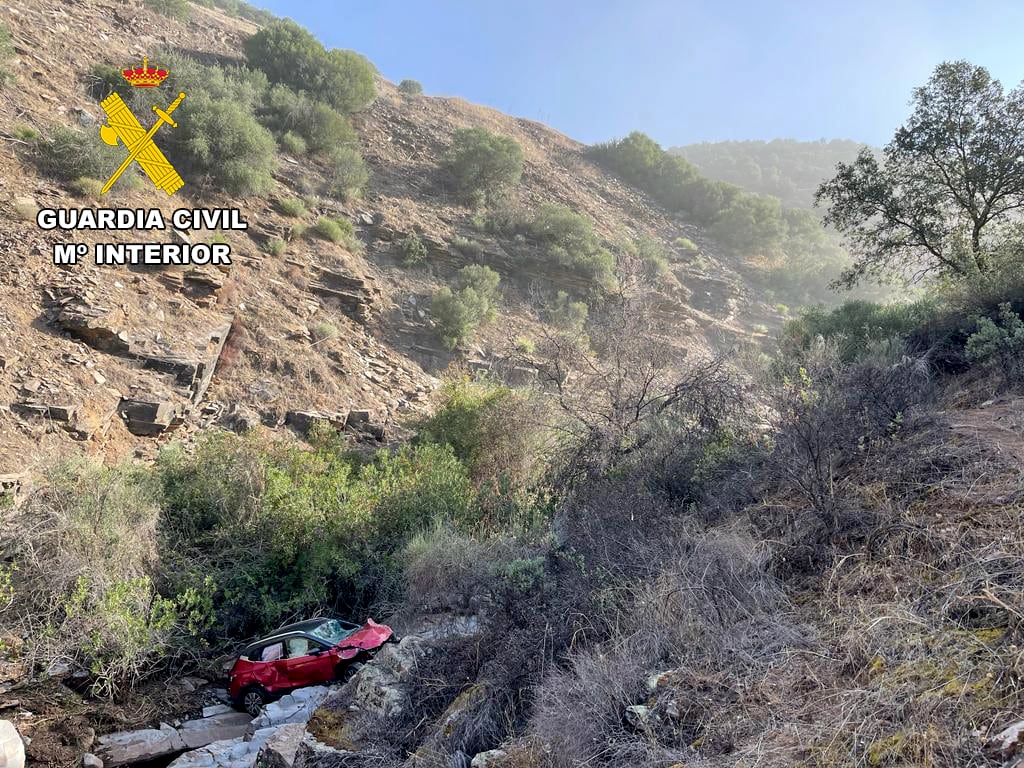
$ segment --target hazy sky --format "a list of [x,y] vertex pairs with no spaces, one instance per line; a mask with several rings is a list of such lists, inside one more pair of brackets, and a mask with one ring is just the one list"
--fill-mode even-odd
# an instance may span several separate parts
[[925,81],[933,67],[943,59],[964,58],[987,67],[1007,85],[1024,80],[1024,1],[918,1],[712,2],[657,0],[365,0],[356,3],[325,0],[256,0],[256,4],[303,23],[329,47],[353,48],[370,58],[388,80],[417,79],[431,95],[455,95],[516,115],[540,120],[582,141],[594,143],[640,129],[667,146],[706,140],[762,138],[850,138],[882,145],[905,116],[911,89]]

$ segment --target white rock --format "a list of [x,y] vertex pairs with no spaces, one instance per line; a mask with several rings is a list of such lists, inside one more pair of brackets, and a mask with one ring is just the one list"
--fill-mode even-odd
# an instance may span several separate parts
[[83,757],[82,762],[83,768],[104,768],[104,764],[102,760],[92,753],[86,753]]
[[488,768],[494,765],[494,763],[507,755],[506,751],[498,749],[488,751],[476,754],[471,761],[471,768]]
[[17,730],[12,723],[6,720],[0,720],[0,768],[25,768],[25,755],[24,744]]

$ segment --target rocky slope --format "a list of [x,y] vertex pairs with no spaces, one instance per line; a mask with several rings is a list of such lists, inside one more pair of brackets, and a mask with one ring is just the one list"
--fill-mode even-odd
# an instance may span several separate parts
[[[424,307],[431,293],[467,261],[449,246],[454,236],[470,236],[484,247],[479,260],[502,272],[505,316],[467,355],[475,366],[490,366],[510,339],[538,322],[526,299],[531,285],[571,286],[573,278],[540,260],[510,256],[508,242],[471,232],[469,211],[452,200],[436,167],[456,127],[480,125],[512,135],[523,147],[526,165],[520,196],[528,208],[550,200],[592,217],[600,234],[609,240],[642,232],[668,242],[681,234],[699,243],[704,253],[696,260],[678,253],[662,289],[665,314],[673,319],[679,346],[698,349],[733,340],[768,318],[772,310],[746,295],[743,281],[698,229],[667,214],[645,195],[621,183],[584,158],[584,146],[533,121],[517,119],[456,99],[419,97],[410,100],[382,81],[378,100],[355,120],[373,178],[363,199],[344,205],[321,199],[304,224],[325,213],[352,220],[366,251],[361,255],[321,240],[295,239],[283,256],[270,256],[261,248],[270,237],[289,238],[294,222],[279,214],[274,200],[291,195],[318,170],[308,161],[283,157],[270,199],[235,200],[202,191],[195,179],[173,200],[147,187],[104,197],[102,206],[173,208],[239,206],[250,225],[248,232],[225,232],[235,260],[229,269],[200,268],[151,270],[93,266],[55,267],[49,258],[54,242],[161,240],[155,233],[44,233],[32,219],[36,207],[99,206],[39,174],[19,133],[25,125],[44,135],[60,124],[96,131],[104,114],[86,92],[86,74],[97,62],[123,66],[166,48],[234,59],[253,25],[197,6],[188,21],[174,21],[135,4],[104,0],[67,3],[45,0],[32,4],[0,3],[0,21],[11,30],[16,47],[15,83],[0,91],[0,400],[0,483],[13,490],[56,457],[86,451],[113,460],[129,456],[151,457],[162,441],[185,438],[209,425],[303,427],[315,411],[365,437],[379,438],[404,415],[424,408],[438,375],[455,358],[439,346]],[[415,231],[431,251],[426,268],[401,268],[394,243]],[[311,329],[324,323],[339,330],[335,338],[315,339]],[[213,232],[192,232],[195,242],[210,242]]]

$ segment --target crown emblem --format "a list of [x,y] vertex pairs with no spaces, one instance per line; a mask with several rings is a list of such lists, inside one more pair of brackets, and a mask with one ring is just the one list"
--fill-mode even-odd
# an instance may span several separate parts
[[158,86],[165,80],[168,75],[168,71],[162,68],[158,68],[148,65],[148,60],[145,56],[141,65],[124,69],[121,74],[129,84],[134,87],[154,87]]

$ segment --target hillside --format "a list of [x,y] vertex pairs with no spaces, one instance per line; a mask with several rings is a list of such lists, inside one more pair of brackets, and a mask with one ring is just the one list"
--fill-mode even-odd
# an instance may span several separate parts
[[770,141],[735,141],[709,142],[673,147],[669,151],[684,158],[695,165],[702,173],[714,179],[734,184],[750,192],[778,197],[785,206],[804,208],[812,206],[815,192],[820,183],[834,174],[836,163],[851,162],[864,144],[855,141],[838,139],[814,141],[798,141],[786,139],[775,139]]
[[[84,449],[113,458],[135,454],[150,456],[167,434],[179,438],[213,423],[282,425],[293,411],[335,414],[369,410],[372,423],[386,426],[421,408],[439,373],[456,358],[490,366],[510,339],[528,333],[537,316],[525,300],[533,283],[573,290],[573,279],[504,237],[481,234],[470,227],[472,213],[447,195],[437,164],[459,126],[485,126],[516,138],[526,160],[520,194],[525,209],[556,201],[592,218],[599,236],[612,240],[642,233],[667,243],[682,235],[701,244],[702,257],[677,252],[662,291],[680,345],[700,350],[744,335],[773,312],[745,295],[744,282],[699,228],[668,214],[645,195],[624,185],[586,159],[581,145],[541,125],[452,99],[404,97],[389,83],[378,82],[380,96],[355,118],[360,144],[373,173],[362,199],[343,204],[320,197],[300,221],[308,225],[324,214],[341,216],[354,224],[363,254],[308,236],[292,242],[281,257],[264,250],[274,237],[289,240],[296,221],[281,214],[277,200],[301,194],[321,172],[317,164],[283,155],[269,196],[238,200],[213,192],[168,199],[149,189],[113,194],[112,204],[161,207],[167,213],[180,205],[240,206],[250,230],[225,234],[237,257],[230,270],[135,270],[91,267],[59,269],[48,262],[54,241],[98,242],[98,233],[42,233],[30,219],[33,208],[96,205],[41,175],[26,142],[17,137],[26,126],[46,137],[63,124],[94,130],[104,115],[86,92],[90,69],[101,62],[120,67],[168,47],[236,61],[242,40],[255,26],[197,6],[188,22],[172,20],[146,9],[96,0],[69,8],[56,1],[0,8],[0,20],[10,27],[18,55],[13,66],[17,84],[0,94],[0,171],[5,179],[0,239],[9,257],[3,262],[0,384],[9,395],[0,414],[0,474],[18,474],[58,453]],[[458,235],[482,245],[479,261],[497,268],[504,282],[503,316],[471,351],[453,356],[440,346],[423,309],[431,293],[467,261],[450,246]],[[427,266],[402,268],[395,244],[416,232],[431,250]],[[337,338],[317,341],[310,334],[318,326],[337,329]],[[122,232],[110,236],[120,242],[153,235]]]

